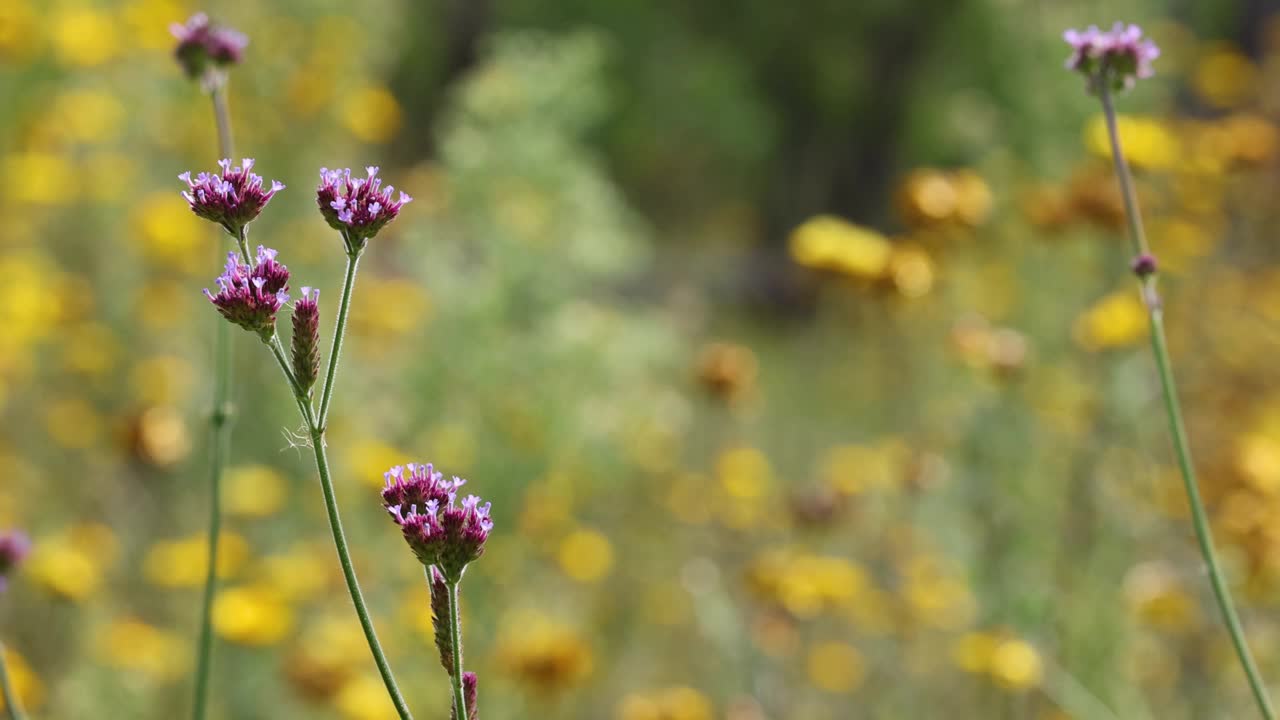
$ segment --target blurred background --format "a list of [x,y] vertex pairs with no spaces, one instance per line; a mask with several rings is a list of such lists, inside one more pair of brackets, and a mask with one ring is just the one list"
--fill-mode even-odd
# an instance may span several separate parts
[[[1063,28],[1137,21],[1164,49],[1154,78],[1120,100],[1121,125],[1162,269],[1175,360],[1215,528],[1264,674],[1280,683],[1280,189],[1280,13],[1273,1],[823,0],[567,0],[337,1],[7,0],[0,4],[0,526],[28,528],[37,548],[0,603],[0,636],[36,719],[186,717],[207,526],[207,428],[215,314],[203,298],[231,244],[186,208],[177,174],[216,166],[211,104],[173,63],[168,25],[202,9],[252,38],[229,83],[237,147],[265,177],[288,184],[253,228],[251,240],[279,248],[298,286],[320,286],[327,342],[344,262],[339,239],[314,211],[317,168],[374,165],[416,199],[366,253],[329,435],[342,505],[362,582],[402,684],[421,718],[447,713],[421,570],[378,503],[383,470],[428,459],[493,502],[498,529],[464,587],[467,666],[480,673],[480,716],[645,720],[819,720],[829,718],[1222,718],[1252,714],[1246,687],[1212,604],[1174,469],[1098,106],[1064,65]],[[311,459],[295,438],[299,420],[266,352],[237,331],[235,456],[227,478],[213,701],[214,718],[393,718],[339,575]]]

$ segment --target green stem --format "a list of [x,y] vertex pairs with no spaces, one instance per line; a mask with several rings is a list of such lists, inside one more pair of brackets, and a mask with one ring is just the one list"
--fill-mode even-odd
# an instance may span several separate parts
[[[194,720],[204,720],[206,713],[213,645],[212,608],[216,594],[218,549],[221,524],[220,491],[222,474],[230,455],[230,436],[233,412],[231,399],[232,343],[229,324],[220,317],[216,320],[213,411],[210,420],[210,444],[212,452],[210,463],[210,496],[206,577],[203,591],[197,652],[192,716]],[[217,128],[219,155],[227,159],[233,152],[232,132],[226,98],[226,82],[219,82],[210,91]],[[237,238],[241,252],[247,256],[245,232],[242,228]]]
[[267,344],[289,384],[308,430],[320,479],[333,540],[347,587],[372,655],[390,698],[401,720],[412,720],[412,715],[395,680],[392,670],[379,641],[360,587],[351,558],[340,516],[324,439],[324,432],[312,410],[309,399],[297,383],[278,337],[274,337]]
[[25,720],[26,716],[21,706],[21,702],[12,686],[5,658],[5,646],[0,642],[0,696],[4,701],[8,716],[10,720]]
[[450,643],[452,651],[452,664],[451,681],[457,720],[464,720],[468,719],[466,704],[463,677],[463,649],[461,635],[459,592],[460,581],[447,581],[448,594]]
[[[1143,298],[1149,310],[1152,348],[1160,379],[1166,413],[1180,472],[1188,499],[1198,545],[1206,565],[1215,598],[1234,647],[1262,716],[1268,720],[1275,720],[1275,714],[1265,686],[1248,645],[1215,549],[1208,518],[1200,492],[1173,373],[1163,319],[1163,313],[1152,272],[1141,279]],[[1124,200],[1131,238],[1136,252],[1143,255],[1149,252],[1128,165],[1123,155],[1109,88],[1099,81],[1099,92],[1107,125],[1115,167]]]
[[346,329],[352,295],[358,268],[361,251],[349,252],[343,287],[327,370],[321,397],[318,419],[321,430],[327,429],[328,417],[338,364]]

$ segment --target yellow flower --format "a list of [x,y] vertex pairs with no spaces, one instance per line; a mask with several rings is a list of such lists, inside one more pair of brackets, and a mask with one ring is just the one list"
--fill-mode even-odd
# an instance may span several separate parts
[[[24,708],[29,709],[42,705],[45,697],[44,685],[27,663],[24,657],[11,648],[4,648],[4,659],[14,691]],[[4,698],[0,695],[0,710],[6,709]]]
[[203,221],[192,213],[186,201],[178,194],[167,191],[159,191],[144,196],[138,203],[132,215],[136,238],[141,241],[141,249],[145,257],[155,263],[167,266],[174,265],[187,272],[194,272],[208,268],[208,252],[202,252],[221,230]]
[[17,202],[38,205],[64,205],[75,201],[75,190],[78,186],[75,170],[65,155],[44,152],[30,151],[11,154],[4,158],[3,165],[5,176],[12,178],[22,178],[22,182],[10,183],[6,188],[7,198]]
[[72,600],[82,600],[95,592],[101,584],[102,566],[90,553],[65,536],[55,536],[35,542],[32,554],[27,563],[26,570],[36,583],[53,594]]
[[342,106],[342,120],[345,127],[360,140],[369,143],[384,143],[394,138],[402,124],[402,111],[399,103],[389,90],[379,87],[366,87],[354,91],[348,94]]
[[1006,689],[1018,691],[1036,687],[1041,682],[1043,671],[1042,662],[1034,647],[1024,641],[1014,638],[1000,640],[995,646],[990,657],[990,673],[995,682]]
[[224,590],[218,594],[213,610],[213,624],[217,633],[231,642],[254,646],[264,646],[276,644],[286,636],[293,626],[293,611],[280,594],[271,588],[259,586],[246,586]]
[[1259,73],[1257,66],[1237,50],[1229,45],[1218,45],[1208,49],[1200,59],[1191,78],[1192,88],[1209,104],[1218,108],[1232,108],[1246,103],[1257,90]]
[[1113,292],[1098,301],[1076,320],[1074,330],[1075,339],[1087,349],[1096,350],[1128,346],[1141,341],[1147,334],[1148,322],[1146,309],[1133,290]]
[[1235,465],[1253,488],[1270,495],[1280,493],[1280,440],[1272,435],[1263,433],[1249,433],[1239,438],[1236,443]]
[[1000,639],[990,633],[980,632],[971,632],[960,637],[952,647],[952,657],[958,667],[967,672],[978,674],[985,674],[991,666],[991,660]]
[[[1131,165],[1137,168],[1160,170],[1172,168],[1180,159],[1182,151],[1176,135],[1159,120],[1146,117],[1118,115],[1117,126],[1125,156]],[[1097,157],[1110,160],[1112,152],[1104,115],[1094,115],[1088,122],[1085,129],[1085,145]]]
[[591,649],[577,632],[536,612],[515,612],[508,615],[502,624],[504,630],[498,636],[501,640],[497,652],[500,663],[505,670],[530,687],[541,692],[556,692],[583,681],[592,673],[594,660]]
[[125,26],[131,45],[142,49],[154,51],[167,51],[174,45],[174,39],[168,31],[168,23],[173,22],[175,18],[185,17],[184,4],[175,0],[136,0],[125,5],[121,11],[121,18]]
[[614,557],[612,546],[606,536],[591,529],[580,529],[571,533],[561,542],[558,557],[561,568],[566,575],[579,582],[588,583],[596,582],[604,578],[612,568]]
[[[150,583],[165,588],[185,588],[202,586],[206,577],[208,544],[206,536],[201,533],[181,539],[158,542],[147,551],[143,563],[143,574]],[[243,566],[248,557],[250,550],[248,542],[240,535],[230,532],[222,532],[219,538],[218,551],[218,577],[224,579],[231,577]]]
[[190,450],[190,441],[183,415],[171,406],[157,406],[146,408],[137,416],[131,429],[133,449],[139,459],[159,467],[172,466],[185,458]]
[[95,66],[110,60],[118,50],[117,32],[113,18],[106,12],[88,8],[66,8],[55,13],[52,20],[52,40],[56,56],[63,64],[81,66]]
[[626,696],[619,704],[616,716],[618,720],[712,720],[714,716],[713,706],[704,694],[693,688],[678,686],[647,694],[633,693]]
[[187,360],[179,356],[167,355],[156,355],[140,359],[130,371],[129,380],[130,386],[135,398],[148,405],[175,405],[183,403],[189,397],[194,379],[195,371]]
[[284,552],[266,556],[256,566],[253,575],[259,585],[270,586],[288,601],[299,601],[323,597],[323,593],[335,570],[332,560],[333,549],[318,542],[298,542]]
[[28,59],[37,49],[41,37],[39,19],[28,2],[5,2],[0,4],[0,59],[20,63]]
[[756,499],[762,497],[772,481],[772,469],[768,460],[760,450],[750,447],[738,447],[723,451],[716,463],[716,476],[723,490],[731,497],[743,499]]
[[873,279],[882,277],[889,265],[892,249],[890,242],[881,234],[873,230],[855,225],[837,217],[824,215],[812,218],[794,230],[789,239],[790,254],[795,262],[809,268],[834,271],[858,278]]
[[267,517],[278,512],[287,500],[288,490],[286,482],[279,472],[270,467],[262,465],[249,465],[235,467],[228,470],[225,480],[226,488],[224,503],[226,511],[230,514],[248,517]]
[[900,443],[890,440],[874,446],[854,445],[841,445],[830,448],[819,459],[819,474],[828,487],[843,495],[852,496],[868,491],[884,491],[895,487],[901,474],[906,449]]
[[349,720],[396,720],[398,714],[388,695],[383,681],[376,675],[363,674],[343,684],[335,700],[335,705],[341,715]]
[[45,425],[51,439],[63,448],[81,450],[94,446],[100,438],[103,423],[101,417],[89,403],[79,399],[63,399],[50,402],[45,409]]
[[[316,699],[325,699],[333,696],[358,672],[364,670],[368,651],[365,637],[358,621],[350,612],[326,614],[300,632],[295,649],[291,652],[286,666],[289,678],[306,696]],[[425,599],[420,612],[427,606]]]
[[913,246],[904,246],[895,248],[890,258],[888,273],[895,287],[902,296],[909,298],[916,298],[924,296],[932,289],[936,275],[933,262],[928,253],[922,248]]
[[[367,302],[356,304],[351,313],[351,331],[372,341],[371,345],[379,346],[392,343],[421,332],[424,324],[430,317],[432,307],[430,297],[419,282],[403,278],[371,278],[372,282],[362,285],[361,295],[367,297]],[[385,312],[379,308],[396,307],[396,312]]]
[[1124,588],[1125,597],[1134,613],[1145,623],[1155,628],[1169,632],[1179,632],[1186,631],[1196,626],[1199,620],[1199,608],[1194,598],[1181,587],[1177,577],[1169,567],[1158,563],[1145,563],[1135,567],[1126,575]]
[[134,618],[125,618],[112,621],[98,639],[99,653],[108,665],[136,673],[147,680],[155,682],[169,682],[182,677],[188,669],[190,656],[186,641],[181,637],[169,631],[158,628]]
[[118,137],[125,118],[125,109],[115,97],[100,90],[86,88],[70,90],[54,98],[50,112],[47,130],[59,139],[70,142],[87,143],[107,143]]
[[821,643],[813,647],[808,656],[807,671],[811,682],[821,690],[834,693],[848,693],[857,689],[862,683],[865,673],[865,663],[861,654],[855,647],[842,642],[830,641]]
[[353,443],[348,454],[349,472],[370,486],[380,489],[385,485],[384,473],[391,467],[414,461],[408,453],[375,439],[367,438]]

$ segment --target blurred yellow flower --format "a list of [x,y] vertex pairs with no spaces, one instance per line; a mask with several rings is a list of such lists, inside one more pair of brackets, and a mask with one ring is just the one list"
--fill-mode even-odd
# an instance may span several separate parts
[[134,418],[130,432],[131,445],[136,457],[143,462],[159,467],[171,466],[185,459],[190,449],[190,439],[183,415],[171,406],[153,406],[145,409]]
[[384,473],[394,466],[417,461],[409,454],[374,438],[365,438],[352,443],[348,454],[348,472],[373,487],[380,489],[385,486]]
[[69,449],[82,450],[92,447],[99,441],[103,428],[102,418],[94,407],[83,400],[75,398],[51,400],[45,409],[45,426],[50,438],[61,447]]
[[90,376],[101,376],[113,369],[120,351],[119,344],[114,330],[105,325],[97,323],[84,323],[68,329],[62,346],[63,362],[68,370]]
[[285,478],[275,469],[264,465],[247,465],[229,468],[224,481],[226,489],[224,499],[224,505],[226,512],[234,516],[255,517],[268,517],[278,512],[287,500],[288,490]]
[[862,684],[865,674],[865,661],[856,648],[846,643],[835,641],[827,641],[814,646],[808,655],[807,670],[810,681],[821,690],[834,693],[846,693],[853,692]]
[[245,586],[225,589],[219,592],[213,608],[213,622],[215,630],[220,636],[239,644],[255,646],[265,646],[279,643],[293,627],[293,610],[275,589],[261,586]]
[[184,403],[188,398],[195,380],[195,370],[185,358],[173,355],[156,355],[139,358],[129,374],[130,387],[136,399],[148,405],[174,405]]
[[125,28],[131,46],[153,51],[166,51],[172,48],[175,41],[167,26],[177,18],[186,17],[188,13],[185,4],[176,0],[133,0],[122,7],[120,16]]
[[617,720],[711,720],[715,717],[713,706],[704,694],[693,688],[678,686],[663,689],[652,693],[630,693],[619,703],[616,714]]
[[613,548],[607,537],[596,531],[584,528],[572,532],[562,540],[558,555],[559,564],[563,572],[570,578],[579,582],[588,583],[598,582],[607,576],[612,567],[614,560]]
[[84,7],[79,8],[67,7],[55,12],[51,19],[51,35],[56,56],[64,64],[78,66],[96,66],[110,60],[118,51],[118,39],[114,19],[105,11]]
[[1195,599],[1183,589],[1172,569],[1163,563],[1143,563],[1131,569],[1125,578],[1124,595],[1132,611],[1141,621],[1154,628],[1168,632],[1185,632],[1195,627],[1199,620],[1199,608]]
[[952,648],[952,657],[958,667],[967,672],[978,674],[985,673],[989,670],[992,656],[999,640],[996,636],[985,632],[971,632],[963,635],[955,642]]
[[497,653],[501,666],[520,681],[536,691],[549,693],[564,689],[585,680],[592,672],[594,663],[592,650],[576,631],[536,612],[521,611],[509,613],[503,620]]
[[904,595],[917,620],[940,629],[956,630],[971,623],[976,612],[976,603],[961,574],[948,572],[937,558],[929,556],[919,556],[910,560],[904,573]]
[[1270,434],[1258,432],[1244,434],[1237,439],[1235,461],[1236,467],[1252,487],[1269,495],[1280,493],[1280,439]]
[[359,672],[365,669],[368,646],[358,619],[349,612],[323,614],[317,621],[307,625],[298,635],[296,647],[290,652],[286,671],[291,681],[306,697],[323,700],[339,693],[342,687]]
[[451,473],[462,474],[470,469],[475,459],[476,447],[472,432],[466,424],[459,422],[445,422],[434,425],[427,430],[423,446],[427,454],[438,466],[450,468]]
[[1006,638],[996,643],[990,658],[990,674],[997,684],[1009,690],[1025,690],[1039,685],[1042,678],[1043,668],[1041,659],[1034,647],[1024,641],[1014,638]]
[[107,150],[97,150],[87,154],[80,165],[81,173],[80,189],[84,196],[94,201],[104,203],[117,203],[129,197],[129,192],[135,185],[138,168],[138,160],[133,156]]
[[189,273],[209,269],[209,252],[202,252],[222,231],[198,218],[179,194],[168,191],[157,191],[144,196],[135,207],[132,215],[136,238],[141,241],[141,250],[148,260],[167,267],[175,266]]
[[54,98],[44,132],[48,132],[54,137],[65,142],[80,143],[106,143],[118,138],[125,116],[125,109],[116,97],[97,89],[81,88],[67,91]]
[[979,173],[969,169],[947,171],[931,168],[921,168],[911,172],[904,180],[898,192],[898,206],[905,220],[913,226],[933,226],[950,223],[972,228],[982,224],[990,215],[993,204],[993,197],[989,186]]
[[705,524],[711,520],[711,506],[706,501],[706,494],[711,484],[709,479],[703,475],[691,472],[678,472],[672,479],[668,490],[665,504],[668,510],[680,521],[693,525]]
[[[361,294],[367,301],[355,305],[351,311],[351,331],[362,337],[371,340],[370,347],[381,347],[421,333],[424,325],[431,316],[432,306],[430,297],[420,281],[403,278],[370,278],[370,282],[362,283]],[[395,307],[397,312],[385,312],[386,307]]]
[[21,63],[35,53],[43,36],[40,30],[39,19],[30,4],[25,2],[0,2],[0,59]]
[[788,240],[791,257],[796,263],[809,268],[832,271],[859,278],[874,279],[882,277],[889,265],[893,246],[883,235],[873,230],[855,225],[837,217],[822,215],[808,220],[793,231]]
[[[202,586],[206,577],[208,544],[205,534],[196,534],[186,538],[158,542],[148,549],[143,560],[143,574],[151,584],[166,588],[189,588]],[[233,532],[224,531],[219,537],[218,548],[218,577],[224,579],[234,576],[244,565],[250,553],[250,546],[243,537]]]
[[98,652],[107,665],[136,673],[147,680],[155,682],[169,682],[182,677],[189,669],[190,651],[184,638],[169,631],[158,628],[134,618],[115,619],[103,630],[98,639]]
[[1135,289],[1118,291],[1105,296],[1084,312],[1075,322],[1074,335],[1077,341],[1087,349],[1096,350],[1128,346],[1145,339],[1148,331],[1148,312],[1138,297]]
[[862,567],[841,557],[814,555],[788,548],[766,550],[754,560],[748,571],[748,584],[755,593],[778,604],[797,617],[810,618],[824,611],[850,607],[857,602],[860,595],[869,585],[866,573]]
[[76,171],[65,155],[46,152],[30,151],[10,154],[4,158],[2,166],[5,176],[11,178],[22,178],[22,182],[11,182],[6,187],[6,194],[9,199],[22,203],[37,205],[66,205],[75,201],[75,191],[78,187]]
[[[1158,119],[1120,114],[1116,121],[1124,156],[1133,167],[1154,170],[1164,170],[1172,167],[1180,160],[1181,150],[1177,135]],[[1111,147],[1104,115],[1093,115],[1085,127],[1085,144],[1089,151],[1099,158],[1111,160]]]
[[888,440],[873,446],[847,444],[829,448],[818,458],[818,474],[828,487],[843,495],[851,496],[870,491],[881,491],[893,489],[899,483],[906,450],[900,443]]
[[363,674],[342,684],[335,700],[335,706],[341,715],[349,720],[395,720],[399,716],[387,693],[386,687],[379,676],[367,674]]
[[[14,692],[25,709],[29,709],[41,706],[44,702],[45,696],[44,684],[31,668],[23,656],[11,648],[5,647],[4,652],[4,662],[9,673]],[[0,696],[0,710],[7,710],[4,698]]]
[[384,143],[395,137],[402,125],[402,112],[400,104],[388,89],[380,87],[366,87],[349,92],[342,104],[342,123],[359,140],[370,143]]
[[914,246],[901,246],[895,248],[890,258],[888,273],[895,287],[902,296],[909,298],[917,298],[926,295],[933,287],[936,274],[934,264],[927,251],[922,248]]
[[764,453],[756,448],[743,446],[732,448],[722,452],[716,462],[716,476],[723,490],[731,497],[746,499],[755,499],[763,496],[771,483],[773,474],[771,466]]
[[71,600],[82,600],[93,594],[101,584],[103,568],[93,555],[65,536],[55,536],[36,540],[25,570],[39,586],[56,595]]
[[1248,102],[1255,92],[1259,74],[1257,66],[1232,46],[1221,44],[1208,48],[1201,57],[1191,77],[1191,84],[1198,95],[1210,105],[1222,109],[1237,107]]

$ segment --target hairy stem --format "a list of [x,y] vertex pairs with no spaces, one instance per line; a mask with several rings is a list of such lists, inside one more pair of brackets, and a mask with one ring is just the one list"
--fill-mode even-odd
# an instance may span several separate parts
[[[1252,693],[1262,715],[1267,720],[1275,720],[1275,713],[1265,686],[1250,650],[1217,556],[1206,511],[1200,492],[1173,373],[1163,319],[1163,312],[1156,289],[1154,272],[1141,277],[1143,298],[1149,311],[1152,349],[1161,383],[1165,409],[1180,472],[1189,503],[1193,525],[1200,551],[1204,559],[1215,598],[1239,660],[1246,674]],[[1132,242],[1136,253],[1141,255],[1149,252],[1130,172],[1122,150],[1109,88],[1100,81],[1099,92],[1107,125],[1115,168],[1122,192]]]
[[323,427],[317,422],[308,397],[298,384],[290,368],[289,362],[277,336],[267,343],[289,384],[308,430],[320,479],[332,536],[347,587],[372,655],[390,698],[401,720],[412,720],[412,715],[395,680],[392,670],[379,641],[360,587],[351,558],[340,516],[325,444]]
[[[217,583],[217,559],[221,522],[220,496],[222,475],[230,454],[230,440],[233,412],[231,397],[232,343],[229,324],[219,317],[216,321],[213,407],[210,420],[210,488],[207,563],[200,619],[200,630],[197,647],[194,695],[192,716],[194,720],[204,720],[206,712],[213,643],[211,618]],[[216,84],[210,92],[217,129],[219,158],[229,158],[233,152],[232,134],[226,96],[226,85],[224,81]],[[237,238],[241,253],[247,257],[247,240],[243,228]]]
[[468,717],[467,712],[463,679],[463,649],[461,637],[461,630],[459,592],[460,581],[447,581],[448,592],[450,641],[452,649],[452,662],[451,681],[454,698],[454,706],[458,720],[464,720]]
[[348,258],[341,297],[320,405],[318,420],[322,431],[327,428],[329,407],[330,407],[338,364],[346,329],[352,294],[355,283],[361,251],[348,252]]
[[11,683],[5,658],[5,646],[0,642],[0,698],[3,698],[9,720],[25,720],[26,716],[22,708],[21,703]]

